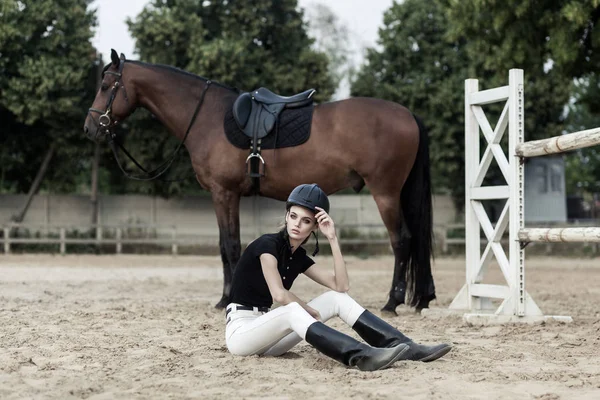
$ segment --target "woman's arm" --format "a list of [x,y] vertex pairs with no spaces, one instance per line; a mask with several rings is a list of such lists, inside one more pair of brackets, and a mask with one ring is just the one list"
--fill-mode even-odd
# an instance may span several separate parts
[[319,267],[313,266],[310,267],[303,273],[308,277],[314,281],[326,287],[339,292],[347,292],[349,289],[349,280],[346,268],[337,237],[335,237],[329,240],[334,261],[334,269],[333,273],[317,268]]
[[260,257],[261,264],[263,273],[273,300],[280,304],[285,305],[296,301],[299,304],[312,316],[316,319],[320,321],[320,315],[318,311],[309,306],[295,295],[286,289],[284,287],[281,278],[277,268],[277,259],[271,254],[267,253],[263,253]]
[[349,280],[345,264],[335,229],[334,223],[330,216],[322,208],[316,207],[319,212],[315,215],[320,231],[326,236],[330,243],[334,264],[334,270],[333,274],[327,273],[319,270],[313,267],[308,268],[304,273],[311,279],[333,290],[340,292],[347,292],[349,289]]

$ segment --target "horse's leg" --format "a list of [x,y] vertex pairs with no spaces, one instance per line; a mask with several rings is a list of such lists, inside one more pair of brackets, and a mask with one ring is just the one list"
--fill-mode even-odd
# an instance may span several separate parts
[[381,311],[396,313],[397,306],[405,303],[406,290],[407,286],[406,279],[406,269],[407,263],[410,257],[410,233],[402,218],[400,230],[399,239],[396,244],[392,242],[392,246],[395,259],[393,277],[388,301]]
[[[419,130],[419,143],[416,157],[408,176],[399,189],[390,182],[381,186],[381,181],[374,180],[379,187],[379,194],[401,192],[398,212],[399,218],[395,218],[396,212],[385,211],[386,207],[392,209],[397,203],[385,204],[379,207],[385,222],[384,212],[392,216],[386,224],[388,231],[393,229],[401,231],[394,237],[390,235],[395,257],[395,267],[390,298],[383,310],[394,311],[397,305],[403,303],[404,298],[410,299],[410,305],[415,307],[418,313],[423,308],[427,308],[430,301],[436,298],[434,284],[431,269],[431,258],[433,250],[432,216],[433,218],[428,137],[426,129],[419,118],[415,117]],[[374,195],[378,193],[371,188]]]
[[[411,233],[403,220],[400,232],[400,238],[399,245],[393,248],[395,259],[394,272],[388,301],[381,311],[394,313],[398,305],[405,303],[407,284],[406,276],[407,268],[407,264],[410,259]],[[415,308],[416,312],[420,312],[424,308],[428,308],[429,302],[435,298],[435,288],[432,275],[430,273],[427,290],[427,296],[420,299]]]
[[211,192],[220,233],[219,240],[222,263],[223,262],[224,284],[222,297],[215,307],[220,308],[225,308],[229,302],[229,298],[233,274],[234,269],[240,257],[241,252],[240,235],[239,207],[240,201],[240,194],[232,191],[219,188],[213,188]]
[[392,286],[387,304],[381,310],[394,313],[397,306],[404,303],[404,297],[406,292],[405,263],[409,253],[410,234],[404,226],[402,215],[400,197],[400,189],[393,190],[389,189],[379,188],[380,181],[375,188],[367,182],[389,235],[390,241],[394,254],[394,270]]

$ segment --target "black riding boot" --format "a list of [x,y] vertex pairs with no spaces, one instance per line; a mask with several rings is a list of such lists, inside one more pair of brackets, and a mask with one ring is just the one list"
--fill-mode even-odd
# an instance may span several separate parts
[[409,347],[405,344],[399,344],[385,348],[374,348],[358,341],[353,338],[331,328],[320,322],[314,322],[308,329],[306,335],[306,341],[322,353],[348,366],[355,366],[364,371],[373,371],[383,369],[388,367],[396,361],[400,359],[404,359],[404,354],[409,351]]
[[435,360],[446,354],[451,350],[451,346],[447,344],[442,344],[431,346],[421,345],[414,342],[399,331],[366,309],[361,315],[352,328],[369,344],[374,347],[392,347],[402,343],[409,345],[409,351],[403,355],[403,359],[426,362]]

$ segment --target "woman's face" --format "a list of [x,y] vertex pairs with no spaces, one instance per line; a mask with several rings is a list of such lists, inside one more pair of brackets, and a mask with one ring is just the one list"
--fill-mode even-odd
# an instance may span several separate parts
[[290,238],[293,239],[302,241],[309,236],[316,226],[316,221],[313,212],[303,207],[297,206],[292,206],[286,215],[286,220],[287,232]]

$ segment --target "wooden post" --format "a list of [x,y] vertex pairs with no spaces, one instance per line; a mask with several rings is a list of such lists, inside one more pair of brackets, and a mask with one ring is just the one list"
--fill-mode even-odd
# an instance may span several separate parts
[[177,256],[178,252],[177,235],[177,231],[176,227],[173,227],[172,230],[172,254]]
[[66,241],[65,243],[66,237],[66,229],[63,227],[61,227],[60,230],[60,251],[61,255],[65,255],[66,251]]
[[122,245],[121,241],[122,237],[122,229],[121,227],[117,227],[116,230],[116,252],[117,254],[121,254],[122,252]]
[[448,227],[443,225],[441,238],[442,242],[442,250],[444,254],[447,254],[449,249],[448,244],[448,240],[447,242],[448,236]]
[[10,252],[10,237],[11,229],[7,227],[5,227],[3,228],[4,232],[4,250],[5,254],[9,254]]
[[23,221],[26,214],[34,196],[38,191],[40,185],[45,175],[48,168],[50,162],[53,156],[55,148],[55,144],[51,143],[49,148],[33,182],[28,193],[25,203],[22,208],[17,215],[13,215],[12,221],[19,223]]
[[98,175],[100,152],[100,147],[98,142],[95,147],[93,160],[92,165],[91,190],[90,200],[92,205],[91,223],[97,230],[98,218]]
[[[600,204],[600,194],[594,192],[592,202],[593,202],[592,207],[592,219],[597,220],[598,216],[599,218],[598,211],[598,207]],[[594,254],[597,255],[600,251],[600,243],[594,243],[593,248]]]

